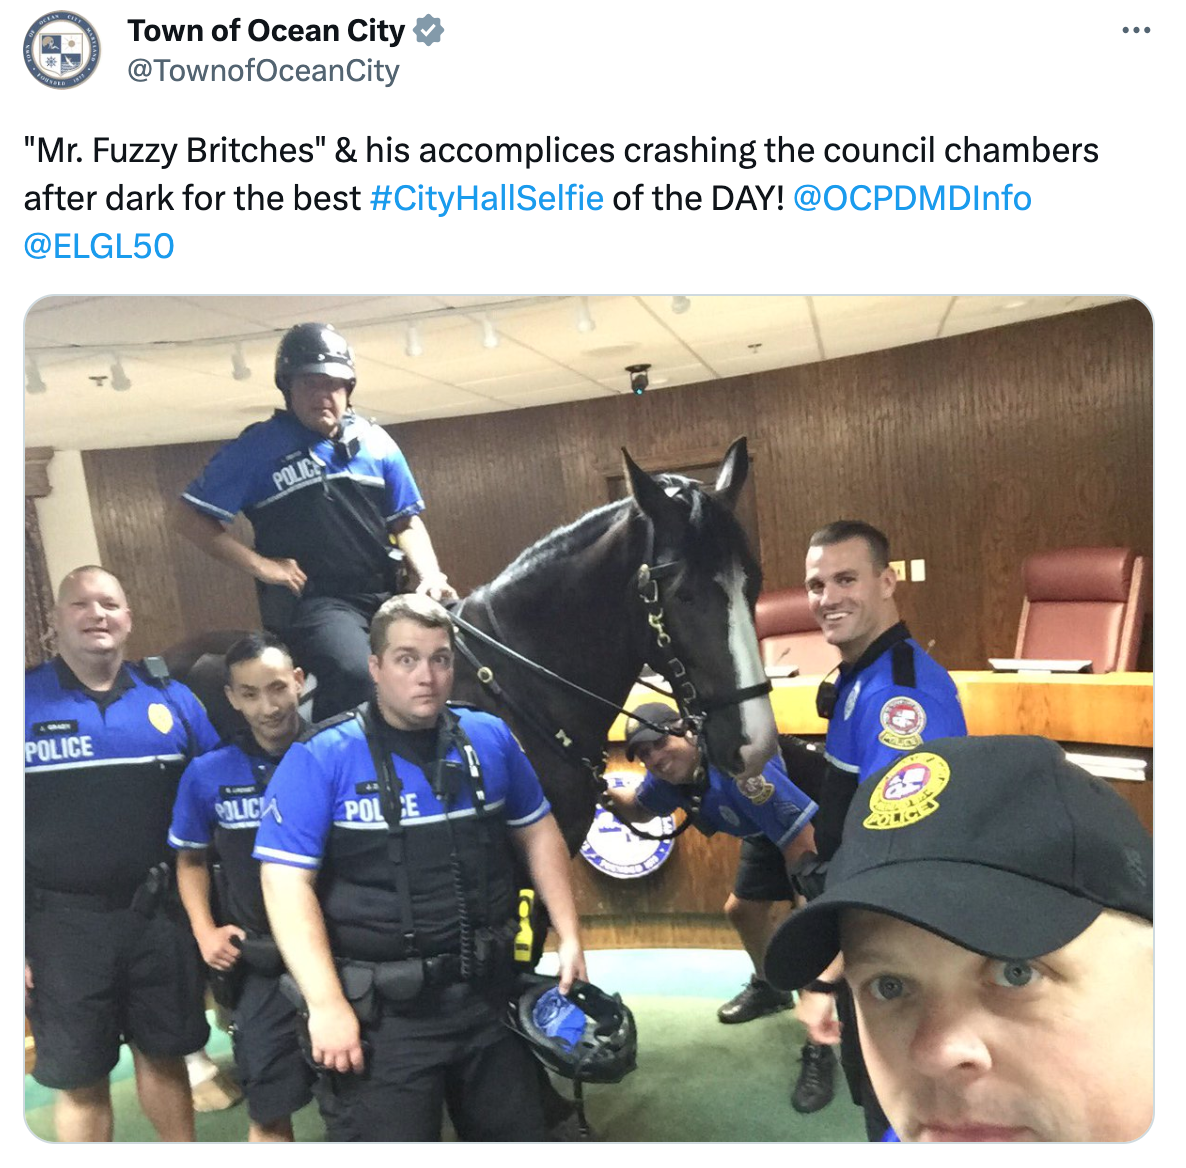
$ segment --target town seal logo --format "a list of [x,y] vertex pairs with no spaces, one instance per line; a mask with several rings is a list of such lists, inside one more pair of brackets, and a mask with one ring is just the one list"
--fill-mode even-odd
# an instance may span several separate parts
[[97,67],[100,51],[98,36],[91,24],[79,15],[63,10],[42,15],[27,31],[24,43],[24,58],[26,66],[34,77],[46,87],[61,89],[73,87],[87,80]]
[[939,796],[949,781],[950,769],[945,760],[932,752],[919,752],[905,758],[878,782],[869,798],[870,815],[863,820],[863,827],[872,830],[891,830],[910,826],[929,816],[940,808]]

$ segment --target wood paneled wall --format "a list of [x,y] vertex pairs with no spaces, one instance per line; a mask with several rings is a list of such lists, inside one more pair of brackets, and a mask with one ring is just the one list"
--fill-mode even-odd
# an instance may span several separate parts
[[[462,591],[490,578],[530,541],[607,499],[606,475],[617,472],[621,445],[645,466],[692,463],[743,433],[750,438],[762,558],[768,588],[800,582],[806,541],[813,529],[837,517],[864,518],[889,532],[895,558],[927,560],[927,581],[900,588],[901,606],[915,633],[950,668],[978,668],[989,655],[1011,654],[1021,605],[1019,563],[1032,550],[1074,544],[1124,544],[1152,552],[1152,321],[1142,304],[1127,302],[1000,329],[670,391],[404,425],[394,429],[428,502],[426,517],[443,565]],[[125,577],[136,616],[135,654],[152,651],[206,629],[252,624],[256,618],[251,583],[206,559],[166,531],[163,518],[171,500],[213,452],[214,444],[87,453],[85,466],[103,560]]]

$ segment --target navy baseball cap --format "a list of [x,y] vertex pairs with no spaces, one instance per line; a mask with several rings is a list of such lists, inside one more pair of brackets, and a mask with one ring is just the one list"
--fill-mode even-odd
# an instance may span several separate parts
[[818,977],[839,953],[839,911],[848,907],[884,913],[934,933],[962,947],[992,957],[1027,959],[1053,952],[1079,936],[1106,908],[1152,921],[1152,839],[1129,805],[1108,785],[1067,760],[1061,747],[1045,738],[1004,736],[938,739],[900,759],[859,786],[847,813],[841,844],[828,867],[824,894],[791,915],[774,934],[765,957],[766,980],[780,989],[799,989]]
[[667,735],[665,727],[678,725],[683,719],[679,711],[663,703],[652,702],[640,705],[631,712],[625,727],[625,752],[628,760],[633,761],[638,747],[646,743],[656,742]]

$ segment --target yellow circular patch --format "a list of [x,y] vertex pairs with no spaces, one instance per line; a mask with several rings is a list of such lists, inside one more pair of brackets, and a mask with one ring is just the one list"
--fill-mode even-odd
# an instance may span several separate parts
[[944,759],[932,752],[920,752],[905,757],[877,783],[869,799],[870,814],[863,822],[864,827],[871,830],[889,830],[909,826],[932,814],[939,808],[938,797],[950,779],[950,768]]
[[159,703],[151,703],[148,708],[148,718],[152,726],[163,734],[168,734],[174,726],[174,720],[172,712],[166,705]]

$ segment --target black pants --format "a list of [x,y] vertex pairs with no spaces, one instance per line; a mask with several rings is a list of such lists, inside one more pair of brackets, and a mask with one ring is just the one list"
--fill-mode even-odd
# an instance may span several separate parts
[[387,1015],[362,1030],[370,1049],[364,1075],[332,1074],[321,1076],[316,1091],[330,1141],[439,1141],[445,1106],[460,1139],[467,1141],[543,1141],[546,1136],[536,1064],[525,1043],[504,1025],[498,1005],[462,985],[440,991],[434,1008],[411,1016]]
[[314,697],[313,720],[320,721],[352,708],[371,697],[372,687],[368,666],[370,620],[388,594],[367,593],[342,597],[303,597],[295,606],[284,627],[274,629],[293,651],[298,665],[316,676],[317,686]]

